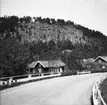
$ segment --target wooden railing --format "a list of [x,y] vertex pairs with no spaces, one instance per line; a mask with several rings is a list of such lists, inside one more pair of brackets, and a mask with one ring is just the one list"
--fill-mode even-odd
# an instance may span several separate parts
[[0,86],[9,85],[19,82],[24,82],[32,80],[40,79],[52,77],[59,76],[62,74],[60,73],[56,72],[58,73],[49,73],[35,74],[31,74],[21,75],[8,77],[0,78]]

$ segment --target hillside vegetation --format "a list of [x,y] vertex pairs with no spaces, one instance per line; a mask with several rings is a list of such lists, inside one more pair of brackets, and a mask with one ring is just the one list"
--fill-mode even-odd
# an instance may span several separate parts
[[82,68],[80,61],[80,59],[93,57],[94,58],[98,56],[99,55],[107,55],[107,37],[102,34],[101,32],[93,30],[87,28],[70,21],[65,21],[62,19],[56,19],[58,20],[47,18],[35,17],[31,18],[30,16],[25,16],[20,18],[16,16],[3,16],[5,17],[0,17],[0,73],[3,77],[3,75],[7,76],[12,75],[17,75],[26,73],[27,69],[27,64],[33,61],[34,60],[53,60],[60,59],[67,64],[68,68],[71,70],[81,70]]

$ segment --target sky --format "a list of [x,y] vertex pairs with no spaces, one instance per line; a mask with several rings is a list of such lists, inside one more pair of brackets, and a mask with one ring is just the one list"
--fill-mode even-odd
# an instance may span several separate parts
[[97,30],[101,32],[105,35],[107,36],[107,0],[0,0],[0,16],[4,16],[5,15],[10,16],[15,15],[21,17],[26,16],[37,17],[41,16],[46,18],[46,17],[58,19],[70,20],[77,24],[79,24],[94,30]]

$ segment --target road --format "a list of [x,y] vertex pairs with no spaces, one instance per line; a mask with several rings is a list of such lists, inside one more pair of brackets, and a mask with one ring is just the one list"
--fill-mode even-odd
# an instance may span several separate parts
[[1,91],[1,95],[0,97],[1,101],[1,105],[91,105],[90,100],[91,92],[93,84],[103,76],[107,74],[107,73],[100,73],[98,74],[90,74],[80,75],[72,76],[60,77],[46,80],[30,83],[16,87],[8,89]]

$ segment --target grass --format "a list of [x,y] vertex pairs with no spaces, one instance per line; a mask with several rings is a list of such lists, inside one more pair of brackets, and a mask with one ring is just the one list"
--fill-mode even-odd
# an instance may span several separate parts
[[102,83],[100,87],[101,93],[102,96],[105,102],[107,103],[107,77]]
[[94,105],[93,100],[93,96],[91,92],[91,94],[90,101],[91,105]]

